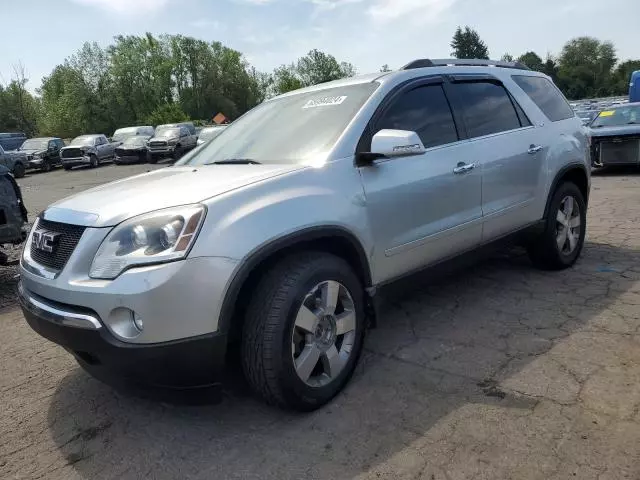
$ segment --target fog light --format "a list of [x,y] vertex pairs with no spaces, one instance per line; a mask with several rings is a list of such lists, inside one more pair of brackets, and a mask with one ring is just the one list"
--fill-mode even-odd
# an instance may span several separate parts
[[134,312],[132,312],[132,316],[134,324],[137,329],[142,332],[144,326],[142,318],[138,313]]

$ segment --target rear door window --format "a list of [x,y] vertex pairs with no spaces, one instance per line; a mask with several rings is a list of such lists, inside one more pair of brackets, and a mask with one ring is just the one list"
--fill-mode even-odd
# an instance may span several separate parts
[[451,110],[441,84],[421,86],[403,93],[391,105],[377,122],[375,132],[385,129],[392,129],[412,131],[416,132],[422,141],[423,145],[427,148],[454,142],[459,139]]
[[511,77],[518,85],[542,111],[549,120],[554,122],[564,120],[573,117],[574,113],[570,106],[562,94],[554,84],[544,77],[520,75],[515,75]]
[[521,128],[522,125],[510,96],[502,85],[487,81],[466,81],[468,82],[452,83],[451,88],[458,98],[461,111],[469,138],[473,138]]

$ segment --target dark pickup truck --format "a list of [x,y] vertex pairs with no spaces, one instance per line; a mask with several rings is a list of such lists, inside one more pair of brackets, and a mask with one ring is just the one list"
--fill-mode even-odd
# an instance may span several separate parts
[[[24,230],[24,226],[27,221],[27,211],[24,205],[20,189],[8,168],[0,165],[0,245],[21,243],[26,237],[27,232]],[[0,264],[5,264],[7,260],[7,255],[0,251]]]

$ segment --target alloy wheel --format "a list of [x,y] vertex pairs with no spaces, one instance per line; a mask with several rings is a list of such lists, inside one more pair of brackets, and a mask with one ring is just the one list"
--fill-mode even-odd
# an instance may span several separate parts
[[322,387],[333,381],[343,370],[349,361],[356,338],[356,314],[353,300],[347,288],[339,282],[330,280],[317,284],[305,297],[297,313],[292,334],[292,355],[295,369],[299,378],[308,385],[314,387]]
[[579,244],[581,233],[581,217],[579,204],[575,200],[573,196],[566,196],[561,202],[556,217],[556,241],[559,252],[565,255],[571,255]]

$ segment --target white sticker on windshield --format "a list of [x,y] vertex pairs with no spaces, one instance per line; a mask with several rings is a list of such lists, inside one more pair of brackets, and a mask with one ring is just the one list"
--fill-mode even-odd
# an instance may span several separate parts
[[303,109],[314,108],[324,106],[333,106],[342,104],[346,100],[347,96],[329,96],[310,100],[302,107]]

